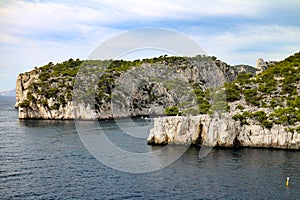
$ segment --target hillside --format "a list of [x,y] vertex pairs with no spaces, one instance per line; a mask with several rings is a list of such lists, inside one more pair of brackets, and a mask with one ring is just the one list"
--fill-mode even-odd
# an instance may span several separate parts
[[226,93],[226,98],[229,103],[230,113],[234,120],[240,121],[241,125],[247,125],[260,124],[267,129],[271,129],[273,125],[278,124],[285,126],[285,129],[291,132],[297,131],[296,132],[300,133],[300,67],[300,53],[296,53],[282,61],[272,64],[265,70],[255,76],[252,74],[240,74],[235,81],[229,83],[225,83]]
[[19,108],[19,118],[28,119],[28,118],[51,119],[71,119],[75,118],[84,119],[108,119],[118,117],[122,117],[152,115],[164,115],[162,114],[174,115],[178,114],[189,115],[204,114],[209,112],[213,98],[209,88],[214,88],[222,86],[224,82],[233,81],[239,73],[253,71],[253,68],[246,66],[232,67],[214,57],[198,56],[190,58],[184,57],[169,57],[165,55],[158,58],[131,61],[115,60],[108,60],[104,61],[94,60],[90,60],[84,61],[71,59],[62,63],[55,64],[51,63],[20,75],[18,77],[16,87],[16,107]]
[[246,129],[256,127],[265,131],[274,131],[278,125],[287,132],[300,132],[300,114],[299,110],[300,100],[300,74],[299,70],[300,58],[300,53],[296,53],[282,61],[263,63],[260,59],[260,70],[244,65],[230,66],[214,57],[198,56],[190,58],[161,56],[157,58],[131,61],[115,60],[100,61],[94,60],[84,61],[71,59],[62,63],[55,64],[51,63],[20,75],[17,80],[16,99],[16,105],[19,109],[19,118],[60,119],[108,119],[112,118],[157,115],[188,115],[211,114],[216,111],[228,115]]
[[299,67],[300,61],[300,53],[297,53],[279,62],[264,62],[261,58],[257,62],[257,69],[256,73],[242,73],[237,76],[236,80],[230,82],[226,82],[223,87],[219,87],[209,91],[214,98],[210,101],[212,105],[208,110],[208,114],[195,116],[178,116],[159,118],[154,119],[154,128],[150,130],[150,133],[147,139],[148,144],[162,145],[169,144],[188,145],[192,143],[194,144],[213,147],[248,147],[271,148],[300,150],[300,71]]

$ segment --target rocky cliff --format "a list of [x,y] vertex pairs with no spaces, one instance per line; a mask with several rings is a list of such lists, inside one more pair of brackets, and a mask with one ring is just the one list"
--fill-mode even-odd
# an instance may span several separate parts
[[[209,110],[210,115],[203,115],[192,117],[168,117],[155,119],[155,124],[148,138],[148,144],[189,144],[193,143],[203,145],[225,147],[241,146],[248,147],[266,147],[290,149],[300,149],[300,53],[297,53],[279,62],[264,62],[260,58],[257,63],[264,66],[259,68],[259,72],[255,75],[246,73],[238,75],[236,80],[224,84],[224,89],[217,92],[217,96],[223,92],[226,100],[225,104],[221,98],[222,106],[227,109],[212,110],[213,104]],[[220,102],[212,102],[216,105]]]
[[274,125],[270,130],[260,125],[249,125],[241,126],[240,122],[233,120],[230,116],[218,117],[212,117],[208,115],[201,115],[197,116],[193,116],[187,117],[181,116],[154,118],[154,127],[151,131],[147,139],[148,144],[165,145],[165,144],[188,145],[192,144],[216,147],[263,147],[268,148],[291,149],[300,149],[300,134],[287,131],[283,125]]
[[130,61],[117,60],[113,61],[83,61],[71,59],[62,63],[55,64],[51,63],[44,66],[19,75],[16,84],[16,106],[19,110],[19,118],[24,119],[32,118],[37,119],[71,119],[76,118],[88,120],[91,119],[105,119],[145,115],[160,115],[165,114],[167,108],[174,106],[179,109],[181,113],[189,112],[193,108],[193,112],[200,113],[206,112],[205,109],[199,110],[197,105],[200,98],[203,105],[209,106],[209,97],[204,95],[207,88],[216,87],[221,86],[224,82],[234,80],[239,72],[247,71],[249,67],[232,67],[214,57],[198,56],[192,58],[180,57],[170,57],[162,56],[158,58]]

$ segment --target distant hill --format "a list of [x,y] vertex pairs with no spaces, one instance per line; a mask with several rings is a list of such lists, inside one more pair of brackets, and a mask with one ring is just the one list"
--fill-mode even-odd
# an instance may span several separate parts
[[16,96],[16,89],[11,89],[13,90],[5,91],[0,92],[0,96]]

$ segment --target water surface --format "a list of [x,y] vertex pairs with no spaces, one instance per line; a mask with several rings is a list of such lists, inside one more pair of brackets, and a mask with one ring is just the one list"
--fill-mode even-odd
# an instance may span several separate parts
[[[1,199],[300,199],[300,151],[271,150],[263,149],[214,149],[203,159],[198,158],[199,148],[192,147],[178,160],[166,168],[153,172],[141,174],[132,174],[118,171],[110,168],[95,159],[83,146],[76,131],[73,121],[17,120],[17,112],[14,108],[14,99],[10,97],[0,97],[0,193]],[[111,140],[125,149],[135,152],[145,152],[151,150],[151,146],[146,145],[146,140],[142,138],[134,138],[120,132],[115,123],[108,121],[103,124]],[[135,126],[145,126],[145,130],[152,125],[138,119],[135,123],[124,120],[125,125],[135,131]],[[290,183],[287,189],[285,185],[286,176],[290,176]]]

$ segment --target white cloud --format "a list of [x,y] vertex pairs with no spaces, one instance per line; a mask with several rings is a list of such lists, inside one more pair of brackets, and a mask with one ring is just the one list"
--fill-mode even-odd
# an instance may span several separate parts
[[69,2],[38,2],[12,1],[12,3],[4,3],[0,8],[0,15],[2,16],[1,25],[3,30],[10,33],[19,35],[21,34],[29,36],[33,33],[61,33],[80,32],[92,30],[96,26],[110,26],[114,24],[119,24],[131,21],[135,21],[142,22],[146,20],[167,20],[165,19],[180,20],[197,19],[197,17],[231,15],[246,16],[259,14],[259,10],[254,4],[246,3],[243,1],[229,2],[221,0],[212,2],[207,0],[197,1],[170,1],[164,0],[160,1],[144,0],[145,1],[135,0],[120,1],[114,0],[103,0],[101,1],[88,1],[87,3],[73,4]]
[[231,31],[227,31],[210,34],[205,33],[202,29],[195,34],[195,30],[191,37],[199,42],[208,53],[217,56],[230,64],[239,64],[244,63],[254,65],[256,60],[262,56],[265,60],[280,60],[298,51],[300,46],[300,27],[271,25],[259,25],[249,24],[247,25],[239,25],[231,29]]
[[[151,26],[171,28],[184,33],[199,42],[208,53],[215,55],[228,62],[233,64],[245,62],[250,64],[255,62],[256,56],[273,59],[281,58],[299,50],[299,14],[295,14],[300,6],[300,1],[294,0],[279,1],[263,0],[246,1],[242,0],[193,0],[189,1],[183,0],[116,0],[60,1],[56,0],[46,1],[19,1],[0,1],[0,51],[1,69],[9,69],[16,74],[51,61],[58,62],[72,57],[85,59],[96,46],[115,35],[126,30],[147,26]],[[277,18],[291,22],[298,25],[292,26],[269,24],[264,24],[263,19],[276,21]],[[0,90],[5,83],[1,79]],[[7,73],[7,70],[1,70],[0,73]],[[290,15],[298,17],[293,20]],[[276,13],[279,9],[282,13]]]

